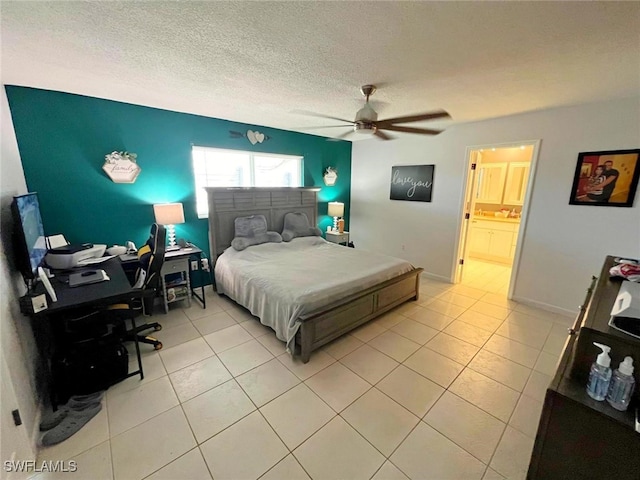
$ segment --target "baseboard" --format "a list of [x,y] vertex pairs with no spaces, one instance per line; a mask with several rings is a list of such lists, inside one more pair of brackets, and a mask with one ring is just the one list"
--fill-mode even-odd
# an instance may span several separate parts
[[442,276],[423,271],[420,276],[428,279],[435,280],[436,280],[441,282],[450,284],[452,280],[448,277]]
[[36,415],[30,438],[33,451],[36,457],[34,460],[36,460],[39,453],[40,445],[40,424],[45,406],[43,400],[41,399],[38,404],[38,407],[36,411]]
[[577,316],[577,311],[572,311],[552,305],[546,303],[533,300],[525,298],[514,296],[512,300],[525,305],[537,308],[557,314],[571,318]]
[[[41,400],[36,409],[36,418],[28,439],[30,443],[31,458],[18,458],[15,451],[13,453],[10,460],[13,467],[17,462],[21,462],[24,466],[24,462],[34,462],[34,466],[37,462],[39,451],[39,442],[40,432],[39,427],[42,415],[43,404]],[[11,468],[13,469],[5,474],[7,475],[1,478],[8,480],[26,480],[34,475],[33,471],[19,470]],[[5,462],[10,459],[3,459]],[[23,422],[22,427],[26,427]]]

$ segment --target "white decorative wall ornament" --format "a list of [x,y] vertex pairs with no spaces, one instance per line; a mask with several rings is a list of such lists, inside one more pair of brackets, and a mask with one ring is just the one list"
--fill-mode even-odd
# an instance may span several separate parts
[[247,138],[252,145],[254,145],[257,143],[262,143],[270,139],[270,137],[264,134],[257,131],[247,130],[246,134],[236,131],[230,131],[230,135],[235,138]]
[[142,169],[136,163],[137,156],[135,153],[115,151],[105,156],[105,163],[102,168],[109,177],[114,183],[134,183]]
[[337,174],[337,170],[332,167],[327,167],[327,168],[323,176],[323,179],[326,186],[334,186],[337,180],[338,176]]

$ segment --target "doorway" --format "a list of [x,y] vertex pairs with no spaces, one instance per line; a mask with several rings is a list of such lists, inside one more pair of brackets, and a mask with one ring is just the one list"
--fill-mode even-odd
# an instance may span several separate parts
[[452,279],[454,283],[460,283],[511,298],[514,290],[520,251],[526,229],[526,224],[540,140],[506,144],[484,145],[467,148],[467,174],[464,189],[458,239],[458,252],[453,269]]

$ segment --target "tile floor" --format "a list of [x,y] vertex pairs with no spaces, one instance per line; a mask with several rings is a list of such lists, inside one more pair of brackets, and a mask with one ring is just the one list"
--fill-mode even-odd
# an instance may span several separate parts
[[507,296],[512,268],[510,265],[499,264],[466,257],[461,283],[476,288],[489,292],[501,294]]
[[[157,314],[164,328],[158,335],[165,345],[159,353],[144,345],[145,379],[132,378],[110,388],[103,401],[103,410],[77,434],[61,444],[40,451],[39,460],[76,460],[79,478],[127,480],[211,479],[493,479],[525,477],[546,388],[553,374],[571,319],[505,300],[502,269],[473,261],[463,282],[457,286],[423,279],[419,301],[406,304],[315,352],[307,365],[292,359],[272,333],[244,310],[209,290],[206,311],[194,301],[190,309],[172,309],[168,315]],[[59,477],[40,473],[37,480]],[[490,285],[491,291],[475,288]],[[490,270],[498,273],[492,280]]]

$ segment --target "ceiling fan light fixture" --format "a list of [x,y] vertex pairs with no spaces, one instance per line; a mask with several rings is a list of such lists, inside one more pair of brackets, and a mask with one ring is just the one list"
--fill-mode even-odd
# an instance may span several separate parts
[[370,122],[359,121],[354,124],[354,132],[356,132],[362,134],[374,134],[377,130],[377,128],[375,124],[371,122]]
[[[395,138],[385,132],[390,131],[427,135],[436,135],[442,132],[442,130],[411,127],[401,125],[401,124],[452,117],[445,111],[439,110],[430,112],[387,118],[379,121],[377,112],[372,107],[369,103],[369,98],[376,90],[376,86],[368,84],[361,87],[361,92],[366,98],[365,105],[356,113],[355,120],[351,121],[340,118],[322,114],[306,113],[315,116],[335,120],[348,124],[352,129],[334,138],[342,139],[354,133],[367,134],[382,140],[391,140]],[[333,125],[325,127],[337,127],[341,125]]]
[[378,115],[376,111],[371,107],[369,103],[366,103],[363,108],[362,108],[356,113],[355,122],[363,121],[366,122],[374,122],[378,120]]

